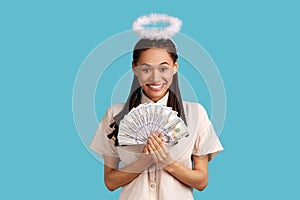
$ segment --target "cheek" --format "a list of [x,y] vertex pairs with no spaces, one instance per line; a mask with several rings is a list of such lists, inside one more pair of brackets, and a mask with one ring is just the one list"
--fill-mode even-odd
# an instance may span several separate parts
[[148,80],[144,77],[138,76],[138,80],[140,85],[142,85],[146,83],[147,81]]
[[[153,82],[149,79],[151,79],[151,77],[145,76],[137,76],[140,86],[141,85],[147,84]],[[169,87],[172,83],[173,79],[173,75],[163,75],[158,79],[164,80],[164,82],[166,82]]]
[[172,83],[173,79],[173,75],[169,75],[171,76],[167,76],[163,78],[167,83],[167,84],[169,87]]

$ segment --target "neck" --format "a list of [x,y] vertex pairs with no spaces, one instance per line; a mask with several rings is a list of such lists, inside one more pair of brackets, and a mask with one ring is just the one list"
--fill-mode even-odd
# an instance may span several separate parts
[[149,98],[149,99],[155,103],[156,103],[160,100],[165,97],[165,96],[168,92],[170,90],[165,91],[167,92],[159,98],[155,98],[155,99],[149,97],[144,91],[145,90],[142,91],[145,96]]

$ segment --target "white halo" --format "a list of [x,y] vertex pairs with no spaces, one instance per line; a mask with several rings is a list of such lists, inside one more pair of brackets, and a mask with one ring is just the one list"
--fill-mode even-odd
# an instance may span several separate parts
[[[181,27],[182,23],[178,18],[169,16],[165,14],[154,14],[156,13],[146,16],[142,16],[137,19],[133,24],[132,27],[133,31],[139,35],[143,38],[152,39],[166,39],[170,38],[178,32],[179,32]],[[165,23],[169,25],[168,27],[164,28],[145,28],[144,26],[152,24],[156,24],[159,23]]]

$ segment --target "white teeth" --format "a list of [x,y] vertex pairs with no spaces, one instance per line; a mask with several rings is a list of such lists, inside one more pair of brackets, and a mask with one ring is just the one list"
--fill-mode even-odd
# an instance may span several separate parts
[[162,87],[164,85],[162,84],[158,85],[149,85],[150,88],[157,89]]

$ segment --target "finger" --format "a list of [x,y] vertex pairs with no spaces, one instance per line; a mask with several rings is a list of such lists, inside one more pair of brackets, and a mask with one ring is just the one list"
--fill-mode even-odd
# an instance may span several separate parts
[[164,145],[162,148],[163,152],[166,154],[170,153],[168,152],[168,148]]
[[159,145],[159,149],[157,146],[157,148],[159,152],[161,157],[164,158],[168,155],[169,151],[168,153],[168,148],[166,147],[164,142],[162,142],[164,141],[160,139],[159,136],[153,136],[154,140],[155,138],[154,142],[153,140],[150,141],[153,141],[154,145],[157,144],[155,145]]
[[149,153],[147,145],[145,145],[143,149],[143,152],[141,153],[149,154]]
[[150,144],[148,144],[148,148],[151,156],[153,160],[155,163],[159,161],[158,160],[155,154],[153,149],[152,148]]
[[164,134],[160,133],[159,132],[158,137],[163,140],[163,135]]
[[157,131],[153,131],[150,135],[152,136],[156,136],[160,137],[161,133],[162,132]]
[[155,132],[155,135],[153,136],[157,136],[157,138],[163,142],[164,140],[164,135],[163,134],[159,132]]
[[156,136],[150,135],[149,138],[149,143],[155,152],[155,150],[157,150],[161,149],[161,148],[158,142],[157,141],[156,137],[158,136]]
[[159,149],[162,149],[165,145],[162,139],[159,137],[155,135],[154,138],[155,142],[153,143],[159,145]]
[[155,139],[153,142],[153,138],[152,140],[149,140],[149,147],[151,147],[151,149],[155,155],[156,157],[156,161],[162,161],[165,156],[166,156],[158,144],[156,143],[158,145],[153,144],[155,143]]
[[163,161],[163,156],[161,154],[161,150],[158,150],[154,151],[154,153],[156,158],[156,162],[160,162]]
[[145,149],[144,153],[147,154],[149,154],[149,150],[147,149]]
[[169,152],[167,147],[165,146],[163,146],[159,151],[160,154],[163,159],[167,158],[169,156]]
[[155,136],[155,138],[161,146],[162,145],[164,144],[163,139],[163,134],[160,133],[159,135]]
[[166,146],[165,145],[164,141],[163,140],[163,134],[161,133],[158,135],[158,139],[156,139],[157,143],[159,144],[161,149],[162,149],[165,154],[168,154],[168,150]]

